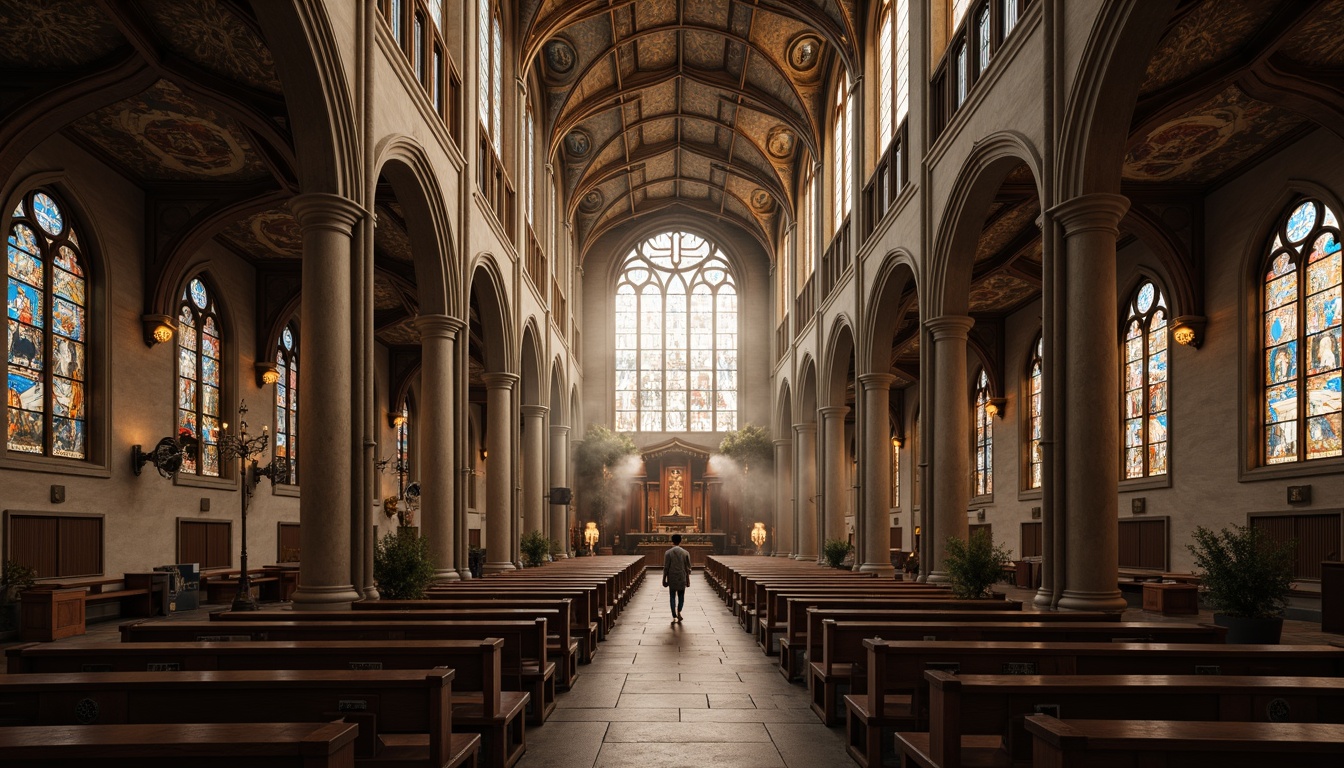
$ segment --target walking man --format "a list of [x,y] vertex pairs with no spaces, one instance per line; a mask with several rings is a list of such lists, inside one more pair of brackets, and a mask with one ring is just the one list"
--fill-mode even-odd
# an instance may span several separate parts
[[685,591],[689,583],[692,571],[690,554],[680,546],[682,538],[680,534],[673,534],[671,541],[675,545],[665,553],[662,582],[663,586],[669,588],[669,599],[674,624],[682,621],[681,609],[684,605]]

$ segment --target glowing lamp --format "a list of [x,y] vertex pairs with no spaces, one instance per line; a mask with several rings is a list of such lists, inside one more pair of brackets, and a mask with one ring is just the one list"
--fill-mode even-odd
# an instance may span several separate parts
[[148,347],[152,347],[157,344],[169,342],[173,339],[175,332],[174,319],[167,315],[153,314],[142,315],[142,326],[144,333],[144,339]]
[[403,425],[406,421],[406,416],[399,414],[393,418],[392,423],[393,427],[399,427]]
[[1002,415],[1006,409],[1006,398],[990,398],[985,407],[986,412],[989,416],[993,417]]
[[755,522],[753,528],[750,533],[750,539],[759,551],[765,542],[767,537],[767,533],[763,522]]
[[587,544],[590,550],[594,550],[600,537],[600,533],[596,523],[591,521],[586,523],[585,529],[583,535],[584,540]]
[[280,375],[274,363],[266,362],[255,363],[255,369],[258,387],[273,385],[280,380]]
[[1178,344],[1198,349],[1201,344],[1206,319],[1201,316],[1191,316],[1187,315],[1175,318],[1173,322],[1173,338]]

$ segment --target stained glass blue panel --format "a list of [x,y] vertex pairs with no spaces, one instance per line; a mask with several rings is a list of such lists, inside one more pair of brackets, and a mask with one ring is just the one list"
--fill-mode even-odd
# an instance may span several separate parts
[[44,326],[43,319],[41,292],[36,288],[9,278],[8,283],[7,302],[8,316],[20,322],[40,328]]
[[33,196],[32,201],[34,216],[40,227],[53,237],[59,235],[64,227],[63,217],[56,203],[48,195],[39,192]]
[[1303,202],[1289,217],[1286,229],[1287,236],[1290,243],[1299,243],[1309,235],[1317,220],[1317,211],[1314,202]]

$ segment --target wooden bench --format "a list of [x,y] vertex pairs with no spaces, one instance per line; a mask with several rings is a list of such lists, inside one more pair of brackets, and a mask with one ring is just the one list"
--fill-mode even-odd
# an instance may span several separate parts
[[578,641],[578,662],[582,664],[591,663],[597,642],[596,624],[585,621],[582,597],[511,598],[493,597],[472,598],[468,597],[440,597],[436,599],[418,599],[363,601],[352,603],[352,611],[417,610],[434,611],[485,608],[517,608],[566,609],[569,618],[548,623],[548,631],[556,636],[562,633],[561,623],[566,624],[569,637]]
[[930,720],[928,732],[896,732],[895,743],[903,764],[934,768],[974,765],[1006,766],[1031,760],[1031,740],[1024,731],[1023,720],[1027,715],[1038,714],[1086,719],[1126,719],[1138,716],[1158,720],[1195,720],[1242,722],[1321,722],[1344,723],[1344,679],[1308,677],[1249,677],[1130,675],[1021,676],[1017,675],[955,675],[931,669],[924,674],[930,685]]
[[503,664],[503,689],[531,691],[533,698],[529,701],[528,714],[534,724],[542,724],[556,706],[555,674],[556,664],[545,661],[546,625],[544,618],[528,621],[315,621],[303,620],[242,622],[133,622],[120,626],[122,642],[186,642],[356,640],[476,640],[496,636],[504,641]]
[[[251,768],[344,768],[355,764],[354,747],[358,726],[351,723],[276,723],[208,724],[197,723],[182,725],[117,725],[29,726],[0,728],[0,766],[23,766],[27,768],[67,768],[78,765],[96,765],[102,768],[179,768],[186,764],[198,768],[232,768],[243,764]],[[468,749],[467,759],[457,765],[476,767],[475,752]],[[472,736],[453,736],[465,748]]]
[[771,656],[779,650],[774,640],[775,635],[786,633],[788,626],[788,599],[797,596],[828,596],[840,599],[879,599],[922,600],[955,599],[950,590],[913,585],[890,584],[867,589],[788,587],[770,586],[757,590],[762,593],[750,631],[754,632],[758,644]]
[[452,694],[454,725],[481,734],[488,755],[518,755],[525,742],[524,714],[530,693],[501,690],[504,641],[495,637],[482,640],[182,642],[107,643],[84,646],[29,644],[6,649],[8,674],[246,670],[421,670],[447,666],[455,670]]
[[516,587],[498,587],[490,589],[452,590],[428,590],[422,602],[465,602],[473,604],[489,600],[509,601],[526,600],[557,600],[568,599],[572,601],[574,614],[571,631],[580,633],[585,643],[581,650],[589,663],[596,654],[599,640],[605,636],[602,627],[603,618],[596,590],[586,590],[574,588]]
[[[240,570],[215,570],[201,573],[201,590],[204,596],[202,602],[214,604],[223,603],[231,603],[239,591]],[[252,590],[252,596],[255,600],[273,602],[281,600],[281,578],[264,568],[249,569],[249,584]]]
[[1266,766],[1291,766],[1295,768],[1338,768],[1344,761],[1344,726],[1332,723],[1248,723],[1135,720],[1061,720],[1045,715],[1030,715],[1025,720],[1025,728],[1033,740],[1033,765],[1054,768],[1150,768],[1154,766],[1188,766],[1192,768],[1262,768]]
[[438,768],[465,764],[480,744],[479,737],[454,742],[451,735],[454,714],[450,696],[454,670],[441,668],[432,670],[354,671],[315,670],[37,674],[0,676],[0,722],[9,725],[49,725],[145,723],[177,723],[327,722],[342,718],[361,726],[355,744],[356,758]]
[[1312,646],[1143,643],[1139,644],[1031,642],[886,641],[864,640],[868,655],[864,692],[845,695],[847,752],[863,767],[880,765],[883,752],[891,752],[891,733],[897,730],[928,730],[928,695],[924,672],[930,668],[955,674],[1195,674],[1245,676],[1344,677],[1344,648],[1327,645]]

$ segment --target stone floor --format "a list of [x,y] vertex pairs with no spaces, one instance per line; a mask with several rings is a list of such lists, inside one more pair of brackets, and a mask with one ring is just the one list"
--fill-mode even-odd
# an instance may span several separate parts
[[590,665],[583,666],[572,691],[560,695],[557,709],[544,726],[528,730],[527,751],[517,768],[649,768],[701,766],[716,768],[852,768],[854,762],[845,754],[843,729],[829,729],[810,711],[805,687],[787,684],[777,672],[775,658],[765,656],[749,634],[743,631],[697,570],[687,593],[683,624],[671,624],[666,590],[660,587],[660,571],[651,571]]

